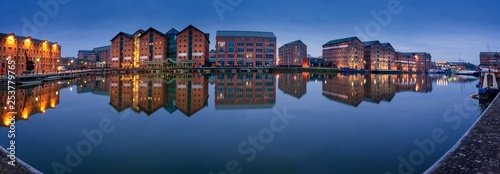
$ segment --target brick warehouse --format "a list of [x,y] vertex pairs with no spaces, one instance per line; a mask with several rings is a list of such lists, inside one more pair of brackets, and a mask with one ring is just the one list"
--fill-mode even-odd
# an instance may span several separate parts
[[301,40],[299,40],[285,44],[281,47],[279,49],[279,57],[277,60],[277,65],[282,66],[288,66],[286,65],[293,66],[298,66],[303,65],[303,60],[308,57],[307,56],[307,45],[304,44]]
[[271,32],[247,31],[217,31],[216,42],[216,66],[230,67],[237,66],[257,67],[268,66],[275,66],[276,50],[276,46],[277,40],[275,35]]
[[147,31],[139,30],[132,34],[121,32],[111,39],[111,62],[109,66],[112,68],[153,68],[157,69],[162,68],[166,65],[181,67],[196,67],[200,65],[204,66],[208,63],[209,49],[209,34],[205,33],[193,26],[190,25],[180,32],[174,29],[169,30],[167,33],[163,33],[153,28],[149,28]]
[[[57,72],[57,66],[61,56],[61,46],[56,42],[50,42],[46,40],[40,40],[29,37],[17,36],[13,33],[8,34],[0,33],[0,47],[1,73],[3,76],[6,72],[9,59],[10,60],[14,60],[16,63],[16,68],[14,72],[17,74],[28,73],[33,73],[37,74],[46,73],[53,73]],[[28,64],[32,64],[34,69],[31,71],[28,70]]]
[[335,40],[332,40],[323,45],[323,59],[328,62],[332,63],[334,67],[340,68],[359,69],[365,69],[364,52],[364,46],[363,42],[356,37],[350,37],[348,38],[339,39]]

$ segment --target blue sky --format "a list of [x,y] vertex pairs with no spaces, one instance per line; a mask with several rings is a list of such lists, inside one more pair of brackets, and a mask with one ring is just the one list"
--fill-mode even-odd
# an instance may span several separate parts
[[[314,56],[321,56],[321,46],[329,40],[360,35],[356,28],[365,33],[368,24],[370,37],[359,37],[363,40],[378,40],[391,43],[398,51],[408,52],[413,51],[432,53],[433,60],[448,61],[458,61],[459,53],[464,61],[479,64],[479,52],[488,50],[488,44],[491,51],[500,51],[500,21],[498,9],[500,2],[495,0],[473,1],[460,0],[452,1],[406,0],[368,0],[346,1],[317,0],[303,1],[229,0],[185,0],[179,1],[159,0],[137,1],[69,0],[58,0],[22,1],[6,0],[2,4],[0,33],[32,34],[34,38],[56,41],[63,47],[62,56],[76,56],[78,51],[110,44],[109,40],[120,31],[132,33],[138,29],[153,27],[166,33],[171,27],[180,30],[190,24],[211,34],[211,48],[215,48],[215,34],[217,30],[236,30],[273,31],[278,38],[278,46],[301,38],[308,46],[308,53]],[[59,7],[55,13],[48,13],[39,2],[48,4],[57,3]],[[390,21],[385,14],[381,16],[382,24],[371,13],[389,14]],[[31,22],[38,32],[22,29]],[[388,6],[396,4],[395,13],[391,13]],[[226,11],[222,14],[216,11],[225,7]],[[55,12],[54,5],[48,8]],[[33,19],[34,15],[38,19],[38,23]]]

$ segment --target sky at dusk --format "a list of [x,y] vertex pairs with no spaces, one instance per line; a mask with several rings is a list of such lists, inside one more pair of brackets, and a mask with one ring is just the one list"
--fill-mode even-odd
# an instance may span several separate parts
[[[377,40],[391,43],[398,52],[430,52],[434,61],[458,61],[459,55],[464,61],[479,64],[479,52],[488,51],[488,44],[491,51],[500,51],[500,15],[499,11],[500,1],[494,0],[473,1],[469,0],[443,1],[417,0],[368,0],[346,1],[319,0],[301,1],[237,0],[184,0],[180,1],[160,0],[135,1],[71,0],[54,0],[24,1],[4,0],[2,4],[0,33],[30,34],[34,38],[58,42],[62,47],[62,57],[76,57],[78,51],[111,44],[109,40],[121,31],[131,33],[139,29],[147,30],[151,26],[165,33],[173,27],[180,31],[190,24],[210,34],[211,49],[215,48],[215,35],[217,30],[271,31],[275,33],[279,46],[299,39],[308,45],[308,53],[315,57],[322,55],[322,45],[330,40],[354,36],[358,36],[362,41]],[[44,3],[49,4],[57,3],[57,6],[52,5],[46,10]]]

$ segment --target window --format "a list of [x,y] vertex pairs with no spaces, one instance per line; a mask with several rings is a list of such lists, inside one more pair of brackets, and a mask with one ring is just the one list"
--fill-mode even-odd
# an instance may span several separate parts
[[247,52],[253,52],[255,50],[253,49],[247,49]]
[[275,38],[269,38],[270,42],[275,42]]
[[220,48],[219,47],[218,52],[224,52],[224,48]]
[[230,58],[234,58],[234,54],[228,54],[227,57]]
[[244,43],[243,42],[239,42],[238,41],[237,46],[244,46]]
[[238,47],[237,52],[245,52],[245,49],[243,48],[239,48]]
[[254,44],[252,43],[247,43],[247,46],[254,46]]
[[263,49],[256,49],[256,52],[263,52]]
[[218,46],[221,47],[225,47],[225,42],[218,42]]
[[234,42],[228,42],[227,45],[230,46],[234,46]]
[[263,46],[263,43],[256,43],[256,46],[261,47]]
[[263,55],[262,54],[258,54],[257,53],[256,58],[263,58]]
[[275,56],[272,54],[266,54],[266,59],[274,59]]
[[237,58],[244,58],[246,56],[243,54],[239,54],[238,53]]
[[228,48],[228,52],[234,52],[234,48]]

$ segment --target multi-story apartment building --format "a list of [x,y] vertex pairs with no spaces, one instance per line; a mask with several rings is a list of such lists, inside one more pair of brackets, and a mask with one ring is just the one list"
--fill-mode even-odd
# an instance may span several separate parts
[[276,64],[279,66],[300,66],[303,64],[303,60],[308,57],[307,56],[307,45],[304,44],[301,40],[299,40],[285,44],[281,47],[279,49],[279,57]]
[[381,67],[383,67],[384,70],[398,70],[394,68],[396,67],[393,60],[396,58],[396,53],[394,47],[389,43],[381,43],[383,47],[383,52],[382,56]]
[[276,52],[276,47],[277,39],[273,32],[244,31],[217,31],[216,42],[216,65],[225,67],[242,66],[254,67],[271,66],[275,66]]
[[480,55],[480,66],[481,68],[485,68],[497,70],[500,70],[500,52],[481,52]]
[[167,36],[163,33],[153,28],[149,28],[149,29],[143,32],[139,37],[140,44],[139,49],[139,53],[140,63],[142,67],[146,67],[158,69],[163,67],[163,64],[167,57],[168,49],[168,42]]
[[396,58],[394,62],[397,68],[396,69],[403,72],[416,72],[416,61],[415,57],[413,53],[408,53],[396,52]]
[[112,40],[111,38],[111,52],[112,56],[110,66],[112,68],[131,68],[135,67],[135,61],[132,59],[134,55],[135,47],[136,43],[134,39],[136,36],[141,34],[133,35],[127,33],[121,32],[120,33],[116,35]]
[[382,65],[382,57],[384,53],[382,44],[378,41],[369,41],[367,42],[363,42],[364,46],[364,61],[366,62],[365,66],[367,70],[387,70]]
[[340,68],[359,69],[365,69],[364,52],[364,46],[363,42],[356,37],[350,37],[348,38],[339,39],[335,40],[332,40],[323,45],[323,59],[327,62],[332,62],[334,67]]
[[181,31],[177,34],[177,55],[176,64],[179,66],[189,67],[193,67],[204,66],[208,64],[209,54],[209,45],[210,43],[209,38],[209,34],[204,32],[193,26],[190,25]]
[[216,76],[215,81],[215,107],[217,110],[234,109],[248,109],[271,108],[276,104],[276,85],[275,76],[271,74],[263,74],[257,73],[255,74],[221,74]]
[[8,61],[15,61],[16,67],[14,71],[16,74],[29,73],[52,73],[57,71],[58,62],[61,56],[61,46],[56,42],[49,42],[46,40],[40,40],[29,37],[17,36],[13,33],[8,34],[0,33],[0,57],[1,69],[0,73],[4,75],[8,69]]

